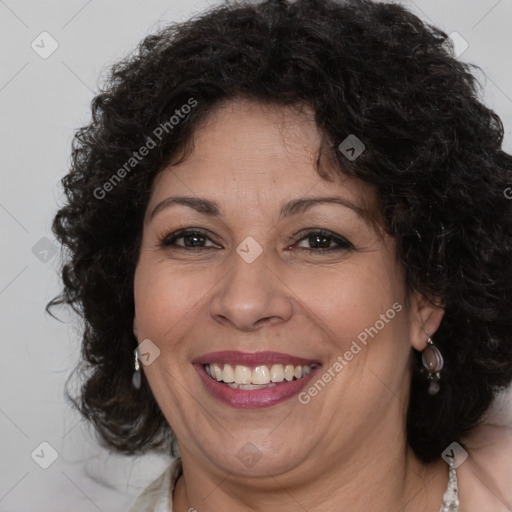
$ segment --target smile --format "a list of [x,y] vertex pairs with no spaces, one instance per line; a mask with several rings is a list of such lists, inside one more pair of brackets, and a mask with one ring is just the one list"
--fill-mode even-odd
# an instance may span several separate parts
[[321,366],[320,362],[275,352],[265,352],[251,353],[228,351],[207,354],[194,360],[193,364],[210,395],[231,407],[247,409],[267,407],[280,403],[298,394],[305,387]]

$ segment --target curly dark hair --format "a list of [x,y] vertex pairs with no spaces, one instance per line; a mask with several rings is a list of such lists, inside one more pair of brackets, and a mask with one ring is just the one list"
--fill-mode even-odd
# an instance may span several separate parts
[[[462,440],[481,421],[497,393],[512,381],[512,203],[504,192],[512,181],[512,157],[501,149],[504,128],[499,117],[478,99],[478,83],[470,69],[479,67],[457,61],[445,32],[423,22],[401,5],[363,0],[324,0],[268,1],[256,4],[223,4],[182,23],[172,24],[145,38],[130,56],[114,65],[102,88],[92,101],[92,122],[77,130],[73,143],[71,171],[61,180],[68,202],[57,211],[52,230],[69,252],[62,268],[63,292],[46,306],[49,313],[57,305],[68,304],[83,318],[82,360],[76,371],[83,376],[79,397],[68,396],[94,426],[103,444],[126,454],[173,448],[174,437],[144,378],[139,391],[131,386],[136,340],[132,330],[134,310],[133,279],[140,248],[143,218],[156,175],[170,163],[186,159],[194,131],[214,106],[237,97],[285,106],[308,105],[314,111],[316,124],[324,135],[341,174],[354,176],[376,187],[383,227],[398,241],[398,258],[406,271],[406,285],[433,301],[437,297],[446,312],[434,339],[445,359],[441,390],[432,397],[427,392],[428,382],[420,372],[420,352],[414,351],[407,429],[408,443],[422,462],[434,461],[453,440]],[[352,162],[336,148],[350,134],[356,135],[367,148]],[[151,141],[157,143],[142,159],[137,152]],[[187,104],[192,106],[176,125],[168,120],[184,111]],[[166,126],[165,136],[155,137],[160,126]]]

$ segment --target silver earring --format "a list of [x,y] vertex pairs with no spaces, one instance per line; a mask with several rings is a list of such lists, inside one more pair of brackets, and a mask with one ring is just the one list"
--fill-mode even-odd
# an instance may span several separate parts
[[440,388],[439,380],[441,376],[440,373],[444,365],[444,360],[440,351],[434,344],[427,332],[427,347],[422,352],[422,362],[424,367],[427,372],[427,378],[430,382],[428,389],[428,393],[431,395],[437,394]]
[[137,349],[134,351],[135,355],[135,359],[134,366],[135,370],[132,377],[132,384],[135,389],[140,389],[141,383],[141,378],[140,367],[137,354]]

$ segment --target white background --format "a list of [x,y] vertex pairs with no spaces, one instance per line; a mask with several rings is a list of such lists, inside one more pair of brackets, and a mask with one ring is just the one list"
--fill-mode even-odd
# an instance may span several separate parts
[[[61,324],[44,313],[45,303],[59,292],[58,254],[44,264],[32,252],[33,246],[44,236],[54,241],[49,227],[60,198],[59,180],[67,171],[73,130],[89,121],[89,105],[102,73],[114,62],[125,55],[145,36],[166,22],[183,20],[217,2],[174,0],[129,1],[123,0],[0,0],[0,38],[1,42],[0,89],[1,151],[0,225],[1,229],[0,301],[1,337],[0,368],[0,511],[89,512],[125,511],[141,489],[164,469],[169,460],[156,456],[137,458],[112,455],[97,444],[91,432],[63,398],[63,383],[78,359],[79,343],[76,323]],[[479,75],[484,91],[484,102],[500,114],[507,133],[503,149],[511,153],[512,99],[511,37],[512,0],[416,0],[402,2],[423,19],[440,27],[448,33],[458,31],[470,45],[459,59],[480,65],[487,78]],[[60,46],[48,59],[42,59],[31,47],[32,41],[43,31],[48,31]],[[35,464],[30,455],[45,440],[59,453],[57,459],[46,471]]]

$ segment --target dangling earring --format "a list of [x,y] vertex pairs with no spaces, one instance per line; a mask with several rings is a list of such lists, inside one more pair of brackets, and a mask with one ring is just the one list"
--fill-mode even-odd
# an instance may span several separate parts
[[435,345],[427,332],[427,347],[422,352],[422,362],[424,367],[427,372],[427,378],[430,382],[428,389],[428,393],[431,395],[437,394],[440,388],[439,379],[440,381],[440,373],[444,365],[444,361],[441,353]]
[[134,366],[135,370],[132,377],[132,384],[135,389],[140,389],[141,383],[141,378],[140,367],[137,354],[137,349],[134,351],[135,355],[135,359]]

